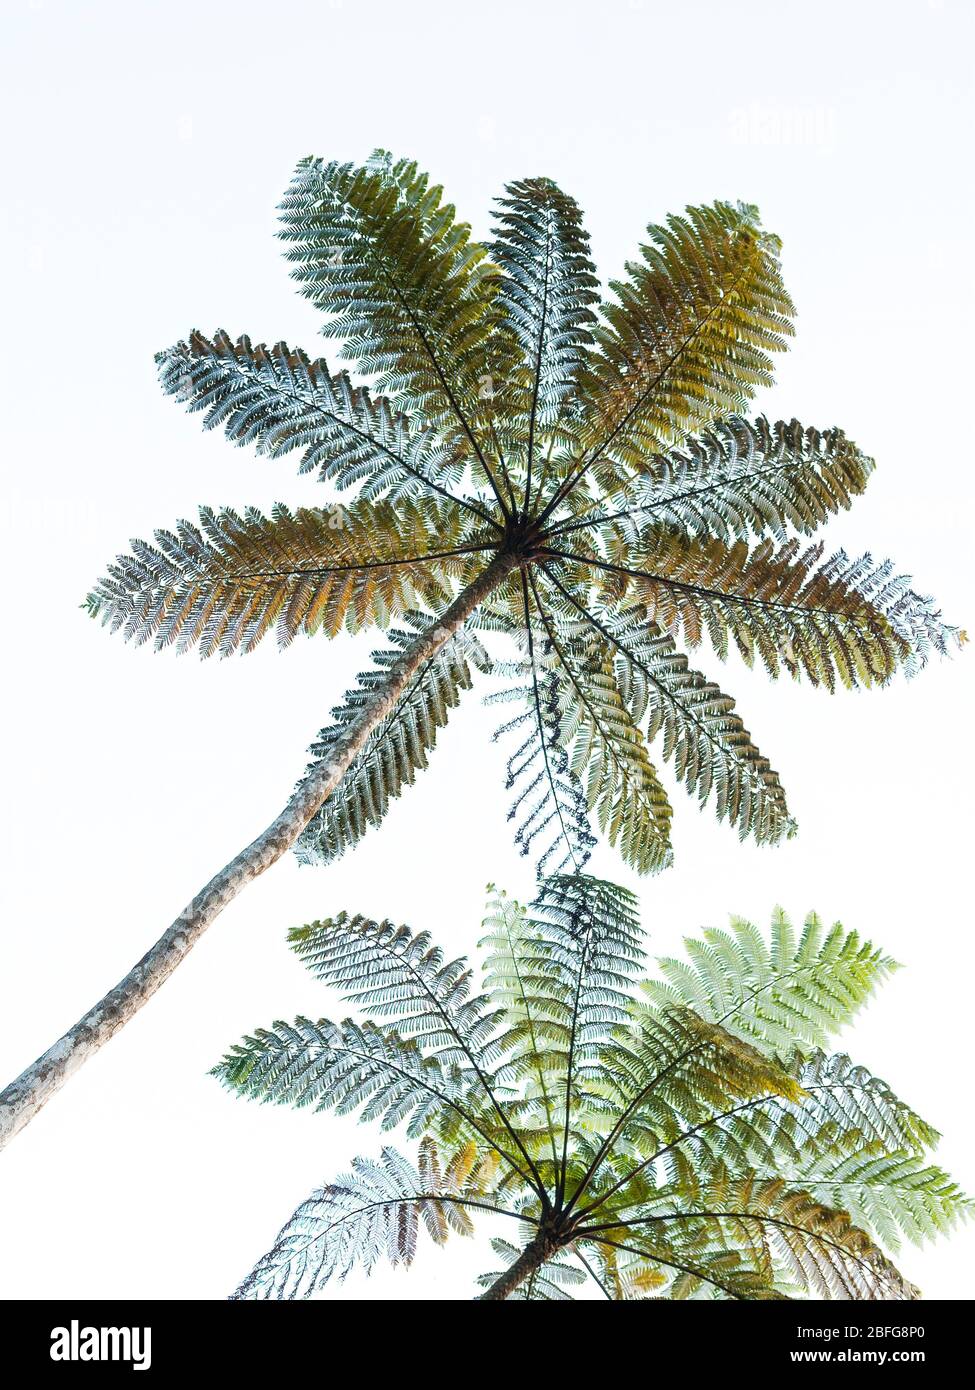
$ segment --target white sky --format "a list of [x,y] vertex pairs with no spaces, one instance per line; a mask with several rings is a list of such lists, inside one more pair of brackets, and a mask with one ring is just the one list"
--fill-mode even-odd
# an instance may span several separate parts
[[[544,173],[562,183],[584,206],[601,275],[615,273],[651,219],[714,197],[753,200],[783,239],[786,279],[799,307],[798,335],[764,410],[846,430],[881,463],[866,497],[830,529],[829,543],[894,555],[955,622],[972,624],[970,389],[971,261],[972,3],[538,3],[450,4],[6,2],[2,66],[5,480],[0,529],[8,617],[0,991],[0,1085],[33,1059],[131,966],[205,880],[276,813],[304,764],[306,746],[368,656],[373,641],[308,642],[220,664],[132,650],[91,623],[78,608],[88,587],[126,542],[210,504],[320,503],[317,484],[208,435],[157,390],[151,354],[197,326],[318,347],[316,311],[292,291],[274,234],[274,205],[302,154],[358,158],[382,144],[421,160],[483,235],[491,197],[510,179]],[[231,1041],[274,1018],[341,1010],[285,949],[287,927],[346,908],[426,926],[458,954],[477,938],[486,881],[530,893],[530,867],[511,850],[494,716],[472,693],[452,722],[429,771],[355,853],[326,871],[282,863],[234,903],[153,1002],[42,1113],[0,1160],[0,1296],[224,1297],[308,1190],[381,1142],[378,1131],[339,1119],[236,1102],[205,1075]],[[945,1132],[939,1159],[975,1191],[971,1065],[972,656],[876,694],[826,696],[704,657],[785,780],[801,836],[780,850],[746,848],[674,788],[676,869],[639,885],[651,950],[673,953],[683,934],[737,912],[764,921],[777,901],[798,916],[812,906],[875,939],[905,964],[845,1044]],[[425,1250],[413,1272],[350,1281],[335,1297],[469,1298],[476,1271],[495,1267],[485,1239]],[[931,1298],[975,1294],[975,1226],[900,1262]],[[600,850],[596,868],[633,883],[610,851]]]

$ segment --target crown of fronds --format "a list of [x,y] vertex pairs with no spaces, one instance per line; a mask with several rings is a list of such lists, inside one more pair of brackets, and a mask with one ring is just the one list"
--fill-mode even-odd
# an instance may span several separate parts
[[929,1156],[938,1134],[880,1079],[827,1045],[853,1019],[896,964],[858,934],[809,915],[800,931],[778,910],[767,934],[742,918],[686,942],[683,958],[662,960],[647,980],[634,897],[625,889],[580,873],[547,877],[530,909],[492,887],[484,924],[479,974],[463,959],[447,959],[427,933],[346,913],[293,930],[290,943],[311,972],[355,1008],[355,1018],[280,1021],[235,1045],[214,1072],[230,1090],[256,1100],[354,1113],[419,1141],[415,1159],[385,1147],[378,1162],[362,1159],[303,1203],[237,1291],[236,1298],[305,1298],[355,1267],[370,1269],[380,1258],[408,1266],[422,1230],[441,1243],[451,1231],[469,1235],[479,1212],[513,1219],[520,1243],[493,1242],[503,1266],[480,1283],[525,1299],[571,1298],[573,1287],[591,1279],[608,1299],[713,1297],[722,1299],[815,1298],[909,1299],[918,1293],[890,1261],[903,1239],[918,1243],[949,1229],[970,1203]]
[[[793,307],[782,281],[779,244],[750,205],[715,202],[648,228],[645,242],[602,301],[579,206],[548,178],[517,180],[498,199],[493,241],[481,245],[418,166],[378,153],[363,165],[303,159],[281,204],[281,236],[297,286],[324,313],[324,332],[370,386],[292,346],[195,332],[157,357],[163,389],[235,443],[296,464],[334,489],[329,505],[262,512],[209,509],[121,555],[89,597],[89,611],[134,641],[224,655],[252,651],[272,630],[283,645],[296,636],[430,622],[501,551],[520,561],[471,617],[468,631],[502,635],[516,649],[500,662],[504,696],[517,700],[507,767],[517,844],[547,871],[583,871],[598,827],[638,872],[668,865],[671,805],[650,755],[654,747],[696,798],[758,843],[774,843],[795,830],[780,780],[721,690],[689,665],[683,650],[701,643],[823,687],[884,685],[899,668],[911,674],[960,637],[888,562],[831,554],[808,538],[865,490],[874,463],[840,431],[742,416],[792,332]],[[415,777],[471,672],[455,648],[421,675],[388,725],[372,737],[328,808],[302,838],[301,857],[329,859],[360,836]],[[312,747],[323,758],[384,668],[380,655]]]

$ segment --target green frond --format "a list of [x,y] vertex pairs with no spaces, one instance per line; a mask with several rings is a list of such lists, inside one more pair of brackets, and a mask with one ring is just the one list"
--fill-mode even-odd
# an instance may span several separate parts
[[885,685],[899,668],[911,677],[925,665],[931,650],[944,654],[964,637],[944,623],[930,600],[912,591],[908,577],[894,575],[892,562],[875,563],[869,555],[853,560],[841,550],[824,560],[821,544],[802,550],[796,538],[779,547],[767,539],[750,551],[743,541],[726,546],[716,540],[692,541],[662,530],[653,530],[624,566],[591,554],[552,552],[589,571],[607,603],[637,602],[657,625],[697,647],[706,633],[717,655],[724,660],[732,641],[749,666],[758,657],[773,678],[783,669],[833,691],[838,681],[848,687]]
[[[482,939],[484,992],[503,1006],[502,1032],[496,1046],[507,1058],[501,1076],[521,1079],[539,1069],[560,1079],[562,1087],[574,1080],[573,1069],[583,1069],[595,1059],[602,1039],[628,1016],[630,987],[644,958],[633,895],[617,885],[584,874],[551,876],[540,883],[537,898],[527,910],[499,894],[489,900]],[[559,1129],[565,1104],[560,1102]]]
[[197,644],[202,656],[251,652],[272,629],[283,647],[300,633],[336,635],[344,626],[353,633],[424,605],[442,605],[452,597],[454,580],[462,581],[481,542],[468,536],[456,510],[427,498],[397,504],[356,502],[329,510],[276,506],[270,518],[251,508],[242,516],[231,510],[200,509],[200,527],[182,521],[174,532],[156,531],[155,546],[133,540],[130,555],[121,556],[88,598],[89,613],[137,644],[153,639],[157,650],[173,644],[182,653]]
[[[694,1110],[677,1106],[661,1120],[654,1107],[647,1109],[647,1121],[637,1114],[626,1134],[641,1159],[641,1172],[650,1177],[649,1169],[664,1171],[670,1181],[693,1193],[716,1174],[753,1168],[766,1173],[790,1174],[793,1182],[809,1188],[822,1173],[831,1173],[837,1163],[852,1156],[911,1153],[918,1159],[938,1141],[938,1133],[892,1091],[888,1084],[842,1054],[813,1053],[807,1057],[797,1056],[789,1070],[796,1089],[791,1096],[771,1089],[744,1102],[712,1096],[704,1107]],[[626,1189],[628,1202],[639,1195],[640,1187]]]
[[393,1148],[383,1148],[379,1162],[357,1156],[349,1173],[312,1193],[296,1210],[279,1233],[273,1245],[243,1281],[232,1297],[236,1300],[308,1298],[334,1278],[341,1280],[356,1266],[369,1273],[379,1259],[408,1267],[414,1258],[421,1229],[437,1244],[443,1244],[450,1230],[467,1235],[473,1230],[465,1201],[465,1184],[451,1179],[457,1170],[455,1157],[444,1164],[435,1142],[428,1137],[422,1141],[416,1166]]
[[[186,405],[190,412],[202,412],[204,429],[223,428],[228,438],[238,446],[253,445],[257,453],[274,459],[300,450],[298,473],[314,472],[342,490],[357,485],[364,500],[397,499],[428,491],[448,500],[463,482],[464,468],[455,444],[441,437],[434,428],[394,408],[386,399],[352,383],[346,371],[332,375],[324,359],[311,360],[306,353],[283,342],[253,346],[246,335],[234,341],[221,329],[210,340],[195,329],[187,339],[156,355],[162,389]],[[462,498],[456,499],[456,510],[475,510]]]
[[[782,1178],[749,1175],[722,1178],[701,1193],[701,1202],[687,1203],[683,1193],[661,1190],[654,1199],[654,1208],[631,1216],[620,1226],[600,1222],[603,1238],[612,1237],[641,1249],[651,1266],[658,1261],[691,1270],[700,1265],[709,1270],[715,1257],[722,1261],[733,1255],[737,1267],[724,1273],[730,1297],[741,1297],[734,1287],[743,1273],[773,1288],[778,1265],[784,1265],[798,1284],[817,1298],[908,1300],[918,1297],[917,1290],[902,1277],[865,1230],[856,1227],[847,1213],[823,1204],[804,1191],[791,1189]],[[678,1295],[674,1290],[670,1296],[686,1296],[697,1280],[692,1272]]]
[[667,795],[647,754],[645,742],[637,726],[631,720],[614,679],[610,663],[605,662],[601,669],[575,670],[571,676],[580,701],[562,727],[565,738],[572,741],[571,767],[586,789],[587,801],[609,843],[618,849],[625,863],[643,873],[654,873],[670,866],[673,858],[670,843],[671,808]]
[[896,1253],[903,1239],[919,1245],[951,1230],[958,1222],[972,1215],[973,1205],[947,1173],[938,1166],[927,1163],[913,1151],[857,1152],[835,1160],[817,1163],[811,1158],[797,1178],[817,1200],[844,1208],[854,1222],[873,1230],[887,1248]]
[[[632,1157],[640,1158],[639,1170],[648,1169],[701,1131],[717,1145],[720,1127],[717,1117],[735,1118],[750,1111],[752,1102],[800,1105],[803,1097],[801,1084],[794,1072],[739,1035],[683,1006],[672,1005],[657,1012],[646,1008],[632,1014],[630,1026],[618,1028],[612,1041],[606,1041],[599,1055],[599,1085],[608,1102],[607,1109],[618,1114],[613,1140],[607,1143],[603,1157],[613,1159],[626,1175],[633,1169]],[[586,1181],[594,1179],[598,1168],[595,1164]]]
[[604,320],[596,330],[597,353],[582,381],[582,393],[589,412],[585,440],[590,457],[616,459],[639,472],[651,457],[690,432],[739,410],[759,387],[772,383],[772,353],[784,350],[794,309],[781,281],[778,239],[760,229],[756,208],[721,202],[687,209],[686,216],[671,216],[665,225],[648,227],[649,243],[641,247],[641,261],[628,263],[626,279],[610,282],[614,298],[603,309]]
[[[584,871],[596,841],[590,829],[586,791],[572,767],[562,736],[565,683],[551,659],[552,643],[544,629],[536,632],[526,584],[521,598],[528,649],[524,660],[495,663],[495,673],[515,682],[486,696],[485,703],[516,702],[523,707],[520,713],[502,723],[495,732],[494,741],[513,733],[521,739],[506,761],[506,790],[515,792],[507,817],[516,824],[514,843],[524,857],[535,851],[537,875]],[[511,623],[501,620],[500,627],[511,634]],[[499,623],[499,615],[488,615],[488,622]]]
[[[379,825],[393,802],[427,765],[438,735],[463,692],[472,686],[472,666],[484,672],[490,665],[488,656],[471,631],[461,630],[424,663],[391,713],[372,731],[337,787],[304,829],[294,850],[302,863],[328,863],[358,843],[370,827]],[[390,646],[373,652],[373,667],[358,676],[358,684],[332,712],[334,723],[321,731],[312,746],[310,772],[327,761],[362,708],[381,688],[391,668],[426,623],[421,615],[406,614],[413,627],[389,631]]]
[[499,300],[499,274],[482,247],[471,240],[469,227],[455,220],[454,208],[442,201],[442,193],[414,163],[378,156],[362,167],[309,158],[301,161],[281,205],[282,238],[289,244],[288,259],[301,289],[328,317],[323,331],[343,340],[343,352],[364,374],[376,374],[378,389],[406,399],[442,434],[467,454],[469,462],[497,488],[488,457],[491,421],[498,402],[485,391],[485,382],[510,380],[517,362],[517,344],[505,324]]
[[809,914],[798,937],[788,916],[779,908],[773,914],[769,937],[745,919],[733,917],[728,930],[707,929],[699,939],[685,938],[686,961],[663,957],[658,963],[662,978],[645,982],[637,1015],[677,1006],[688,1007],[706,1019],[772,1050],[787,1053],[801,1043],[820,1047],[850,1023],[878,986],[896,969],[896,963],[854,931],[846,932],[838,922],[827,930],[816,914]]
[[587,532],[597,532],[607,550],[632,543],[650,528],[658,527],[693,538],[712,537],[727,545],[733,541],[770,535],[784,544],[791,530],[810,535],[864,491],[875,464],[838,429],[820,431],[794,420],[772,424],[762,415],[752,422],[735,415],[686,441],[682,448],[653,456],[639,475],[628,479],[618,492],[609,492],[583,514],[556,527],[554,533],[564,539]]
[[460,1067],[471,1070],[474,1057],[483,1064],[490,1063],[497,1015],[503,1004],[493,999],[489,1008],[485,994],[471,994],[472,971],[464,958],[447,961],[426,932],[414,933],[407,927],[344,914],[291,930],[288,942],[313,975],[371,1018],[423,1050],[425,1056],[434,1056],[442,1068]]
[[641,873],[657,873],[671,864],[670,825],[673,811],[647,752],[646,744],[619,691],[611,658],[585,635],[559,628],[543,606],[537,587],[533,589],[538,617],[544,631],[551,668],[559,678],[560,740],[569,752],[569,767],[585,793],[586,803],[610,843],[617,848],[626,863]]
[[889,1084],[843,1054],[828,1056],[819,1051],[803,1059],[798,1078],[804,1094],[803,1109],[807,1117],[812,1115],[822,1134],[829,1128],[835,1136],[844,1133],[849,1137],[848,1146],[852,1149],[854,1136],[861,1148],[881,1146],[890,1151],[908,1150],[917,1154],[934,1146],[940,1137],[937,1131],[895,1094]]
[[[508,1104],[523,1089],[526,1105],[517,1107],[545,1122],[553,1166],[558,1164],[558,1143],[565,1107],[564,1098],[559,1096],[557,1070],[553,1065],[552,1046],[565,1041],[564,1018],[554,1020],[546,969],[551,964],[548,955],[537,950],[525,907],[489,885],[491,894],[481,926],[485,933],[478,943],[482,955],[483,992],[499,1010],[494,1021],[500,1032],[492,1047],[492,1060],[503,1055],[507,1063],[499,1079],[508,1081]],[[556,1072],[553,1082],[548,1075]]]
[[417,1138],[427,1129],[446,1135],[456,1134],[472,1114],[467,1102],[471,1079],[427,1056],[415,1042],[401,1036],[395,1029],[347,1020],[338,1025],[325,1018],[314,1022],[299,1016],[292,1025],[278,1020],[271,1029],[261,1029],[236,1044],[212,1073],[229,1089],[251,1100],[349,1114],[361,1109],[363,1119],[378,1119],[385,1130],[408,1120],[408,1133]]
[[[589,243],[578,205],[549,179],[528,179],[508,185],[505,196],[497,201],[497,233],[489,251],[502,272],[498,297],[508,326],[513,331],[521,351],[517,381],[501,385],[513,419],[507,428],[522,426],[518,452],[524,456],[526,510],[531,504],[533,467],[542,461],[536,457],[544,433],[548,458],[561,429],[563,437],[572,439],[572,430],[566,430],[576,383],[587,358],[596,317],[591,307],[598,301],[598,282],[590,256]],[[534,474],[536,486],[544,484],[545,468],[538,466]]]
[[796,833],[779,777],[754,743],[735,709],[735,701],[691,667],[670,636],[659,628],[641,604],[619,611],[594,603],[587,608],[546,569],[546,576],[588,629],[589,641],[602,650],[611,663],[620,696],[636,725],[645,724],[648,745],[658,738],[663,757],[672,762],[675,773],[702,805],[711,799],[718,818],[736,826],[741,839],[751,834],[758,844],[775,843]]

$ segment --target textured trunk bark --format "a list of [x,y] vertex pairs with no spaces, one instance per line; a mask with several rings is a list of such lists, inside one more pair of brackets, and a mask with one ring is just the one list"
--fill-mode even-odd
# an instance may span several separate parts
[[480,1296],[478,1301],[497,1301],[504,1300],[555,1252],[557,1245],[548,1237],[538,1234],[529,1243],[511,1266]]
[[277,818],[260,835],[211,879],[134,968],[68,1031],[0,1094],[0,1149],[24,1127],[62,1085],[142,1007],[179,964],[218,915],[244,887],[284,855],[341,780],[352,761],[376,726],[389,714],[419,668],[461,627],[482,601],[516,566],[517,560],[501,554],[405,652],[391,669],[387,682],[364,707],[334,749],[332,757],[305,779]]

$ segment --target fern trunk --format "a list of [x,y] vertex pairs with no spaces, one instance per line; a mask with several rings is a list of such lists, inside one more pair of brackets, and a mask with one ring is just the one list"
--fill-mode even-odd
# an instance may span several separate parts
[[507,1299],[511,1294],[517,1288],[549,1259],[558,1246],[550,1237],[539,1232],[529,1243],[510,1267],[479,1297],[479,1301],[498,1301]]
[[249,882],[267,870],[291,848],[307,824],[332,793],[371,733],[390,713],[420,667],[462,626],[483,600],[517,566],[517,559],[502,553],[457,598],[444,614],[417,638],[390,669],[388,679],[374,693],[325,760],[299,786],[283,810],[267,828],[209,881],[133,969],[70,1029],[0,1094],[0,1149],[17,1134],[75,1072],[139,1011],[179,964],[219,914]]

